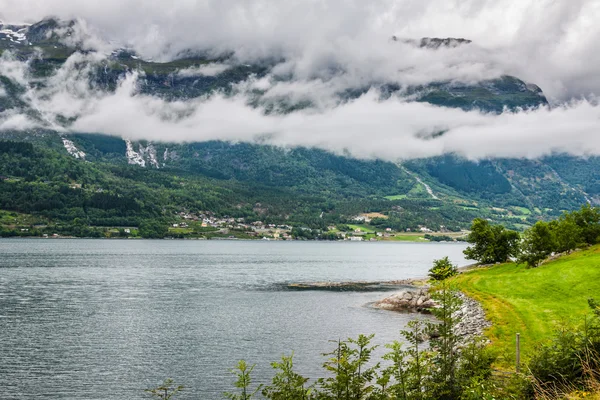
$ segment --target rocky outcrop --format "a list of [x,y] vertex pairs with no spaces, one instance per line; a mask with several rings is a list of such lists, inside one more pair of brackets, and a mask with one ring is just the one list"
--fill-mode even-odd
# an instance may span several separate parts
[[306,282],[290,283],[285,285],[287,289],[294,290],[313,290],[336,291],[387,291],[395,289],[399,290],[411,288],[415,280],[397,280],[395,281],[359,281],[337,282]]
[[[428,287],[422,288],[413,288],[403,290],[374,303],[374,307],[387,310],[396,311],[408,311],[429,313],[431,309],[438,306],[436,302],[431,298]],[[470,298],[460,291],[456,295],[461,299],[462,304],[459,310],[455,313],[454,317],[460,319],[455,328],[455,333],[459,336],[466,338],[471,338],[475,336],[481,336],[486,328],[491,326],[490,322],[485,318],[485,312],[478,302]]]
[[393,294],[375,303],[374,306],[381,309],[396,311],[407,311],[428,312],[428,309],[436,306],[435,301],[431,299],[428,288],[422,288],[418,289],[407,289]]

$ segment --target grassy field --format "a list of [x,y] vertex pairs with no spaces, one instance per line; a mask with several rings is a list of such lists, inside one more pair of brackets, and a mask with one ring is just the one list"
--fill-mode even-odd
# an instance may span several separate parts
[[387,238],[381,238],[381,240],[388,241],[401,241],[420,242],[426,242],[428,241],[424,238],[423,234],[395,234],[397,235]]
[[511,356],[514,352],[515,333],[520,333],[523,357],[526,360],[537,344],[551,337],[555,329],[562,325],[570,323],[581,323],[589,311],[586,299],[593,297],[600,299],[600,245],[572,254],[532,269],[512,263],[476,269],[462,274],[455,278],[461,290],[481,302],[493,325],[487,334],[504,359],[504,364],[509,365],[512,361]]
[[359,229],[363,232],[368,233],[374,233],[375,231],[375,229],[367,225],[361,224],[349,224],[348,226],[352,229],[354,230]]
[[397,200],[406,199],[407,197],[407,195],[406,194],[403,194],[399,195],[385,196],[386,199],[393,201],[393,200]]
[[0,210],[0,226],[16,227],[17,226],[27,226],[40,223],[47,223],[47,220],[27,214],[23,214],[15,212]]

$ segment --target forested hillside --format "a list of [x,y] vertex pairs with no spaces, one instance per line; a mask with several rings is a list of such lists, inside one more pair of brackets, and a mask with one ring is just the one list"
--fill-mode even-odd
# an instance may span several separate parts
[[[360,213],[383,212],[397,229],[410,229],[450,227],[457,229],[466,227],[474,212],[518,229],[578,207],[588,201],[595,203],[600,193],[600,176],[597,172],[598,159],[557,155],[540,159],[494,159],[468,160],[456,155],[394,162],[355,158],[313,148],[281,147],[253,142],[202,141],[198,142],[140,141],[72,129],[78,115],[55,113],[40,108],[60,79],[67,79],[66,90],[103,94],[116,92],[125,78],[136,74],[136,94],[172,102],[197,99],[216,95],[232,98],[243,92],[251,105],[269,114],[285,115],[318,108],[318,104],[301,97],[267,95],[263,89],[246,89],[247,85],[273,73],[285,60],[262,58],[251,64],[241,63],[230,55],[190,52],[166,63],[143,59],[130,49],[122,48],[106,56],[99,56],[68,36],[77,34],[75,22],[49,19],[30,26],[2,26],[0,49],[6,67],[0,75],[0,112],[25,115],[40,126],[19,129],[7,127],[0,130],[3,143],[1,171],[3,177],[0,209],[39,214],[60,221],[83,220],[92,225],[138,225],[142,220],[161,218],[167,221],[177,212],[192,210],[223,215],[294,222],[316,228],[347,221]],[[373,90],[382,100],[393,97],[449,108],[481,111],[494,114],[548,104],[540,88],[510,75],[474,82],[449,81],[403,87],[380,80],[334,92],[336,104],[345,104]],[[293,85],[293,76],[276,75],[282,85]],[[428,39],[426,47],[435,42],[435,49],[445,46],[445,40]]]

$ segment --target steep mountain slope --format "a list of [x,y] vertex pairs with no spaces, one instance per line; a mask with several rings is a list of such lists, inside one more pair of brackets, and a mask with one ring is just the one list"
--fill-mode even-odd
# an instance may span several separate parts
[[[358,160],[314,149],[283,149],[265,145],[221,142],[183,143],[138,142],[84,132],[65,133],[78,116],[47,113],[35,106],[48,95],[45,91],[67,63],[87,89],[103,93],[114,92],[127,74],[138,73],[137,88],[140,93],[172,101],[192,99],[217,93],[226,96],[238,95],[247,80],[268,76],[282,60],[261,60],[251,64],[242,64],[230,55],[186,54],[176,60],[164,63],[144,60],[130,50],[121,49],[101,57],[94,57],[76,23],[49,19],[30,26],[0,25],[0,52],[4,53],[0,63],[26,62],[26,70],[20,74],[7,67],[0,76],[0,112],[22,113],[48,127],[14,131],[6,129],[0,132],[1,137],[44,145],[85,162],[91,162],[101,169],[129,165],[151,175],[151,169],[166,170],[179,175],[209,178],[214,182],[231,182],[329,199],[336,201],[399,199],[437,202],[426,207],[439,208],[442,203],[456,210],[487,209],[493,219],[513,218],[517,224],[530,223],[538,217],[577,207],[600,193],[600,176],[595,173],[597,159],[577,159],[567,156],[550,157],[540,160],[483,160],[475,162],[451,155],[429,159],[407,161],[400,165],[391,162]],[[498,113],[506,109],[528,108],[548,104],[540,88],[510,76],[467,84],[453,81],[405,87],[378,81],[336,92],[337,103],[349,101],[375,89],[383,99],[395,96],[439,106]],[[288,113],[316,106],[305,99],[266,96],[254,88],[247,96],[252,105],[263,108],[267,113]],[[415,45],[433,49],[448,46],[466,46],[470,42],[465,40],[426,38]],[[392,210],[393,204],[377,203],[377,211]],[[10,166],[2,172],[11,176]],[[292,76],[277,78],[290,81]]]

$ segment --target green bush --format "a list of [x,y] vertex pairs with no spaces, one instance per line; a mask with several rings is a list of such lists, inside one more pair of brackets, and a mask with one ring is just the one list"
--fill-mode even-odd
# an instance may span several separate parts
[[600,319],[596,313],[597,309],[595,301],[590,298],[590,305],[594,315],[585,319],[581,326],[574,326],[562,325],[556,332],[552,341],[541,346],[531,359],[529,366],[532,375],[538,387],[574,388],[583,387],[587,370],[599,371],[600,367]]
[[451,263],[448,257],[441,258],[443,259],[434,260],[433,267],[429,271],[428,276],[433,280],[438,281],[442,281],[446,279],[456,275],[458,272],[458,268]]

